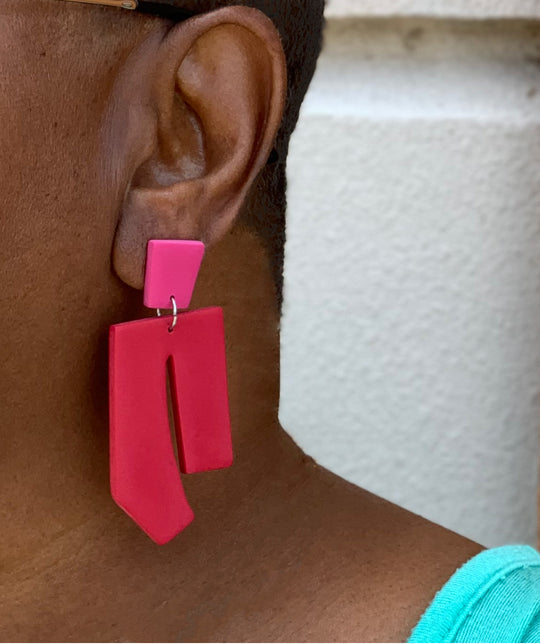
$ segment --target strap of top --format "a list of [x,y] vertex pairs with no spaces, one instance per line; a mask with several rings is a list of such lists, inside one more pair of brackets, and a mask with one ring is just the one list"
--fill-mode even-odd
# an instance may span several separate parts
[[407,642],[540,642],[540,554],[529,545],[508,545],[483,551],[462,565],[437,594],[412,632]]

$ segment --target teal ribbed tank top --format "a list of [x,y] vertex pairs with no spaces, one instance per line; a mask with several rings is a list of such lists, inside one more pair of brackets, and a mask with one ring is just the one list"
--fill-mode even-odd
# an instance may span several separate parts
[[408,642],[540,642],[540,554],[529,545],[508,545],[483,551],[460,567],[437,594],[410,635]]

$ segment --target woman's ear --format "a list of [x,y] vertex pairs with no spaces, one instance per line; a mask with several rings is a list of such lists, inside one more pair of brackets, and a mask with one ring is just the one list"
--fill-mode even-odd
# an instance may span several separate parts
[[203,14],[175,26],[166,33],[150,36],[124,64],[111,97],[107,126],[108,169],[114,174],[122,200],[113,251],[114,268],[120,278],[134,288],[143,288],[147,242],[151,239],[195,239],[211,245],[230,229],[250,187],[269,157],[282,117],[287,86],[285,57],[279,36],[271,21],[256,9],[234,6]]

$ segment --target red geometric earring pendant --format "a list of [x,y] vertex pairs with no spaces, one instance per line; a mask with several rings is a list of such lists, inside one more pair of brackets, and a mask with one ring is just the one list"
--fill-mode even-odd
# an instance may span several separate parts
[[[180,470],[186,474],[228,467],[233,461],[227,382],[223,313],[218,307],[178,313],[178,308],[188,308],[204,252],[204,244],[193,241],[152,240],[148,245],[144,300],[145,305],[158,310],[158,317],[115,325],[110,328],[109,347],[110,443],[110,479],[112,496],[118,505],[158,544],[165,544],[190,524],[194,517],[184,492],[170,434],[167,397],[167,370],[170,381]],[[160,309],[172,307],[172,316],[161,317]]]

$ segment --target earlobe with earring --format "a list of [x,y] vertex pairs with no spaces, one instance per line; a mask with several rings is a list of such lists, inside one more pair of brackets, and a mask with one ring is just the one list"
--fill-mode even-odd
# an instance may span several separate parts
[[[165,544],[190,524],[194,516],[185,496],[174,452],[168,418],[167,375],[169,371],[180,471],[187,474],[229,467],[233,461],[227,382],[223,313],[221,308],[215,307],[180,313],[178,309],[188,308],[204,252],[204,244],[193,241],[153,240],[148,243],[144,298],[145,306],[156,309],[159,316],[111,326],[109,337],[110,456],[110,479],[112,496],[118,505],[158,544]],[[173,316],[161,316],[161,310],[172,304]]]

